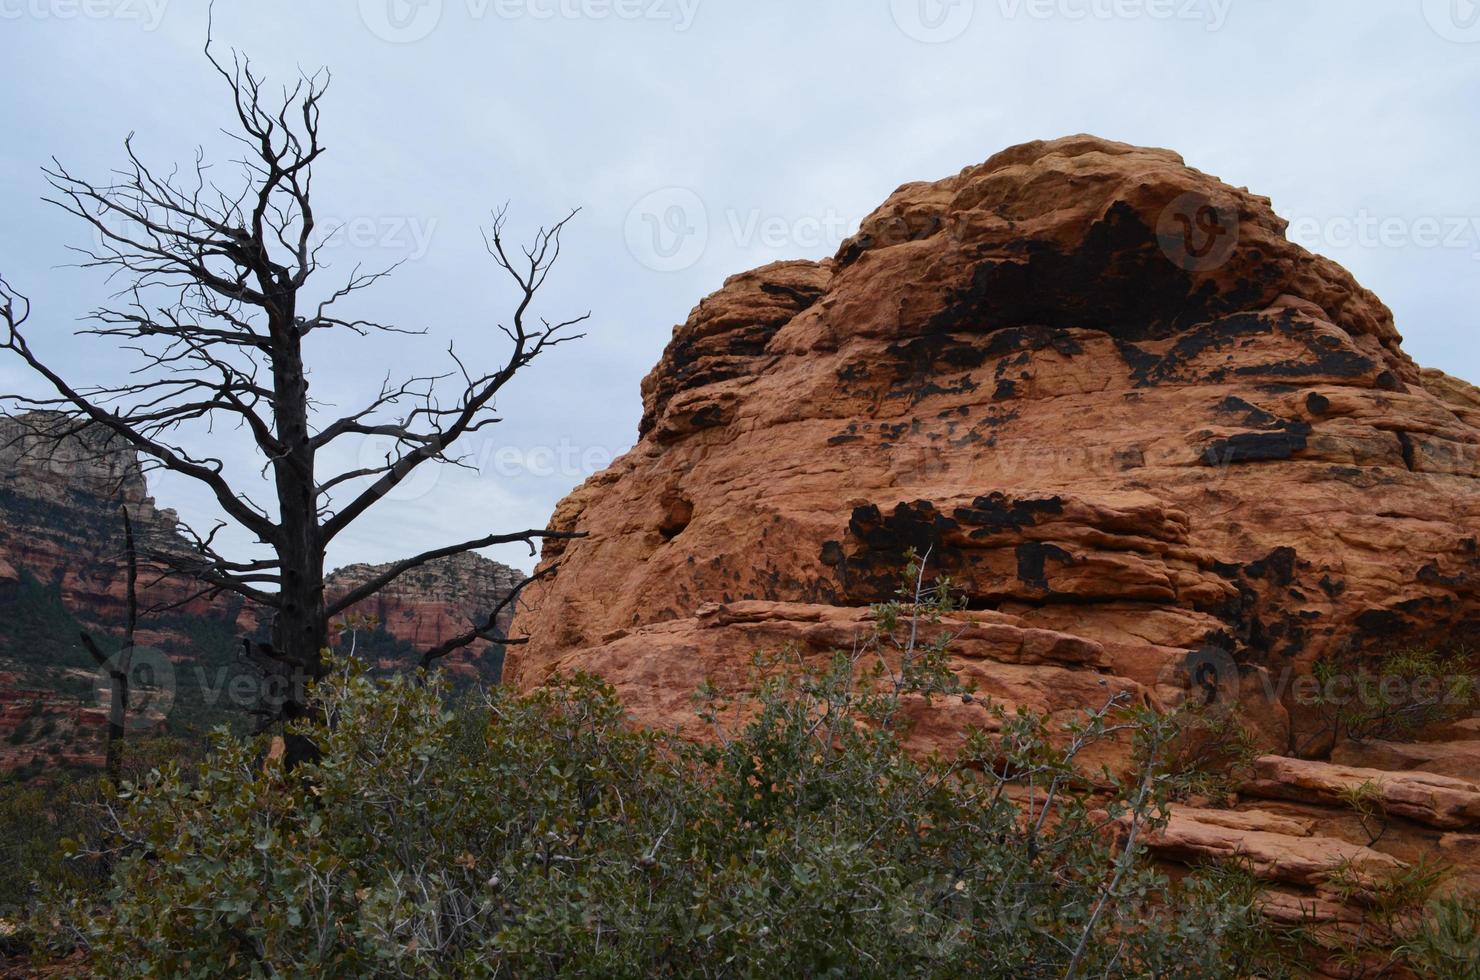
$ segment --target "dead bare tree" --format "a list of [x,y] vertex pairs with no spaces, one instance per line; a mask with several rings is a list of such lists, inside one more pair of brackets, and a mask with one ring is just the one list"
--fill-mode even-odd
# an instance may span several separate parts
[[[31,304],[0,278],[1,345],[47,382],[55,396],[0,398],[18,410],[46,410],[48,436],[62,438],[99,426],[139,453],[147,466],[191,478],[209,490],[226,518],[204,535],[182,527],[193,543],[190,555],[151,555],[215,593],[234,592],[272,611],[271,643],[245,645],[249,656],[275,682],[280,695],[259,710],[267,723],[299,717],[309,710],[304,685],[323,675],[330,618],[431,560],[499,544],[570,536],[538,529],[490,534],[416,554],[334,603],[325,603],[325,549],[424,464],[468,465],[455,448],[459,440],[499,422],[494,399],[532,360],[568,339],[589,314],[556,322],[534,317],[535,300],[560,254],[562,234],[574,211],[517,249],[505,244],[506,208],[496,212],[484,242],[493,260],[512,280],[516,302],[506,322],[497,324],[511,347],[491,370],[470,369],[450,348],[451,372],[390,381],[356,411],[330,420],[309,394],[305,340],[317,334],[421,333],[343,312],[343,303],[390,273],[355,270],[332,290],[310,289],[323,244],[311,195],[314,164],[326,150],[320,139],[320,105],[330,80],[326,71],[304,76],[272,98],[245,56],[217,57],[208,38],[204,55],[231,92],[240,184],[226,190],[215,182],[199,150],[191,168],[156,173],[125,140],[126,164],[105,183],[89,183],[54,160],[45,172],[54,194],[46,199],[88,224],[96,241],[79,262],[125,284],[79,333],[109,339],[144,360],[126,384],[87,387],[69,380],[34,351],[24,331]],[[276,497],[263,507],[227,477],[222,459],[186,449],[184,431],[220,421],[245,431]],[[372,464],[330,474],[320,471],[324,453],[343,439],[385,438],[391,448]],[[217,552],[216,537],[231,522],[255,537],[272,557],[235,561]],[[505,643],[492,619],[460,639],[462,647],[482,637]],[[428,653],[427,664],[457,648],[446,645]]]
[[138,602],[138,566],[136,542],[126,504],[120,499],[119,509],[124,531],[124,556],[126,576],[126,614],[124,638],[119,653],[114,657],[106,656],[91,635],[84,631],[80,635],[82,644],[109,680],[110,697],[105,752],[105,771],[116,786],[121,782],[123,756],[130,696],[129,686],[139,613]]

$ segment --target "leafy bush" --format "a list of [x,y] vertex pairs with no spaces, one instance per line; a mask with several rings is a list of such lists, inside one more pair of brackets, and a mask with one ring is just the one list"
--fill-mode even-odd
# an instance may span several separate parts
[[[704,745],[630,727],[612,690],[581,676],[522,697],[495,690],[449,709],[440,682],[373,678],[354,662],[342,662],[316,692],[326,721],[300,727],[322,750],[321,761],[287,772],[263,758],[262,744],[218,732],[213,755],[192,774],[171,765],[128,788],[112,834],[115,879],[106,900],[74,907],[98,968],[155,975],[808,976],[1276,975],[1252,890],[1228,878],[1195,875],[1173,885],[1147,864],[1141,843],[1179,781],[1160,761],[1172,723],[1107,705],[1053,745],[1041,720],[999,712],[1000,734],[975,736],[958,758],[917,761],[904,751],[903,698],[963,697],[943,665],[942,644],[918,644],[916,625],[947,607],[942,593],[880,608],[872,641],[821,662],[795,656],[759,661],[757,694],[728,700],[705,691],[715,738]],[[1086,746],[1130,732],[1141,763],[1095,806],[1074,760]]]
[[[108,830],[106,806],[116,800],[116,790],[104,775],[52,767],[39,782],[12,778],[0,781],[0,917],[19,918],[35,907],[43,895],[65,890],[77,895],[97,895],[107,883],[108,867],[89,856],[69,861],[65,855],[68,841],[104,839]],[[200,750],[176,739],[132,739],[125,754],[124,777],[139,779],[167,761],[202,757]]]
[[1431,901],[1420,918],[1415,932],[1401,950],[1420,975],[1455,980],[1480,980],[1480,896],[1472,895],[1451,896]]
[[1433,725],[1466,716],[1480,704],[1475,678],[1480,669],[1480,660],[1475,651],[1461,645],[1445,650],[1404,649],[1364,658],[1341,658],[1318,662],[1314,667],[1315,695],[1308,699],[1322,725],[1311,741],[1350,739],[1354,740],[1415,738]]

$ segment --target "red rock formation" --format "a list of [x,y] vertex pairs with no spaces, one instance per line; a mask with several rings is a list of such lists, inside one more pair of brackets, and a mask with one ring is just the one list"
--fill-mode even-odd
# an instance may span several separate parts
[[[384,590],[351,608],[340,620],[351,623],[356,617],[372,617],[395,639],[419,652],[431,649],[485,624],[488,615],[524,578],[523,573],[471,552],[437,560],[403,575]],[[502,660],[489,656],[494,646],[489,640],[479,640],[448,657],[443,666],[464,677],[498,681]],[[348,593],[384,570],[385,566],[353,565],[339,569],[327,576],[326,593],[332,599]],[[507,634],[514,616],[512,606],[499,616],[498,626]]]
[[[175,511],[157,508],[136,455],[95,427],[58,442],[42,437],[49,415],[37,413],[19,418],[0,417],[0,588],[16,583],[22,570],[42,582],[57,584],[67,607],[90,629],[108,630],[123,622],[126,596],[123,562],[123,529],[118,507],[127,506],[141,553],[186,554],[189,546],[178,530]],[[229,616],[233,627],[247,633],[256,627],[256,612],[240,603],[225,604],[195,597],[201,590],[198,582],[177,576],[164,576],[165,566],[145,561],[140,574],[140,607],[182,605],[179,612],[192,617]],[[140,639],[166,645],[183,639],[170,633]]]
[[[1389,310],[1339,266],[1288,241],[1267,200],[1188,168],[1175,153],[1075,137],[1015,147],[943,181],[902,186],[829,261],[780,263],[734,277],[696,308],[645,382],[641,443],[559,505],[552,526],[589,532],[589,539],[548,545],[544,559],[565,564],[519,624],[533,639],[511,668],[526,688],[557,668],[597,668],[616,683],[640,719],[668,721],[698,675],[725,679],[762,632],[746,620],[719,625],[699,614],[706,603],[775,603],[767,622],[799,620],[888,597],[907,547],[925,553],[995,622],[1099,645],[1098,675],[1165,701],[1184,685],[1187,654],[1211,643],[1275,677],[1352,646],[1434,641],[1480,620],[1480,392],[1458,380],[1420,369],[1404,354]],[[1012,644],[971,662],[980,683],[1011,674]],[[1288,733],[1268,730],[1271,748],[1287,748]]]
[[[559,575],[533,593],[515,625],[531,642],[511,653],[510,680],[528,690],[558,671],[593,670],[612,682],[639,723],[692,726],[691,692],[706,677],[722,688],[743,686],[752,651],[792,645],[806,652],[846,646],[865,625],[867,605],[891,596],[908,548],[951,577],[970,602],[951,666],[984,697],[1064,717],[1099,705],[1117,691],[1169,708],[1188,696],[1189,666],[1208,665],[1197,695],[1236,701],[1268,753],[1321,755],[1332,746],[1290,683],[1324,659],[1439,643],[1480,627],[1480,390],[1408,359],[1388,308],[1341,267],[1290,242],[1268,200],[1187,167],[1176,154],[1081,136],[1011,148],[946,180],[902,186],[830,260],[776,263],[732,278],[691,312],[642,386],[645,409],[638,446],[560,503],[551,527],[590,536],[546,545],[544,563],[561,562]],[[1480,883],[1476,761],[1473,730],[1426,748],[1368,747],[1384,768],[1369,771],[1268,756],[1246,790],[1258,808],[1239,820],[1186,813],[1154,841],[1164,856],[1186,860],[1243,852],[1277,888],[1315,889],[1343,861],[1393,869],[1439,853],[1437,828],[1452,831],[1440,856]],[[938,699],[914,712],[916,737],[943,748],[988,719],[980,700]],[[1396,832],[1373,846],[1343,793],[1373,779]],[[1272,892],[1270,914],[1348,924],[1354,915],[1321,895]]]

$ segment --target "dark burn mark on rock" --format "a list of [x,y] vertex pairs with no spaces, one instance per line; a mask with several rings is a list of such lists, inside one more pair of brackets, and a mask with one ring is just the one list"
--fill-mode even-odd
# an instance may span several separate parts
[[1238,397],[1230,395],[1217,404],[1216,410],[1222,413],[1241,416],[1241,423],[1247,426],[1264,429],[1278,428],[1287,424],[1285,420]]
[[1017,396],[1016,383],[1008,379],[1004,379],[999,381],[993,395],[993,399],[999,401],[1011,399]]
[[1222,439],[1218,439],[1209,444],[1202,457],[1204,465],[1218,467],[1237,464],[1284,460],[1289,459],[1307,447],[1307,438],[1311,430],[1309,423],[1287,423],[1288,428],[1274,431],[1241,433]]
[[1208,567],[1209,570],[1223,578],[1229,580],[1234,580],[1242,571],[1244,567],[1236,563],[1218,561],[1214,560]]
[[808,309],[820,299],[825,291],[822,287],[794,286],[787,284],[767,281],[761,283],[760,289],[767,294],[785,297],[791,300],[795,305],[796,314]]
[[931,572],[948,574],[961,566],[959,550],[942,545],[942,535],[957,528],[957,522],[941,514],[929,500],[910,503],[901,502],[887,514],[874,504],[853,509],[846,533],[847,545],[836,540],[824,543],[819,560],[837,576],[841,592],[855,601],[886,601],[894,596],[907,551],[923,555],[929,552]]
[[1253,562],[1245,566],[1245,572],[1250,578],[1263,579],[1268,575],[1272,584],[1278,587],[1289,586],[1294,579],[1296,567],[1297,552],[1291,547],[1280,547],[1273,551],[1263,559]]
[[974,538],[988,537],[992,534],[1036,525],[1041,515],[1058,515],[1063,513],[1063,500],[1058,496],[1036,500],[1013,500],[998,491],[988,495],[976,498],[970,507],[957,508],[952,515],[959,524],[975,526],[970,535]]
[[[1308,352],[1308,357],[1258,364],[1242,364],[1231,369],[1233,375],[1240,377],[1324,377],[1350,379],[1374,376],[1378,364],[1330,335],[1314,333],[1289,310],[1275,316],[1244,312],[1201,323],[1184,331],[1165,354],[1159,355],[1126,340],[1117,342],[1117,349],[1130,370],[1133,382],[1140,386],[1152,386],[1174,380],[1187,380],[1183,375],[1190,364],[1205,353],[1242,345],[1253,337],[1279,332],[1299,342]],[[1229,374],[1230,368],[1220,366],[1204,369],[1201,380],[1220,381]],[[1285,392],[1292,390],[1287,384],[1277,390]]]
[[1114,337],[1137,339],[1165,336],[1188,326],[1254,304],[1265,291],[1265,283],[1245,277],[1224,293],[1211,281],[1179,268],[1163,253],[1155,233],[1128,202],[1119,201],[1089,229],[1081,245],[1069,252],[1041,241],[1028,242],[1017,257],[988,259],[975,267],[971,284],[947,297],[943,310],[932,318],[926,328],[932,333],[983,332],[1031,324],[1063,329],[1093,323]]
[[1225,349],[1244,339],[1270,333],[1276,327],[1272,321],[1258,314],[1242,313],[1202,323],[1185,331],[1165,354],[1157,355],[1129,342],[1117,342],[1117,348],[1131,371],[1131,379],[1137,386],[1148,387],[1177,378],[1188,364],[1206,352]]
[[723,408],[719,405],[708,405],[693,413],[690,418],[690,429],[697,430],[721,426],[725,423]]
[[1050,587],[1047,580],[1046,563],[1049,559],[1065,564],[1070,564],[1074,560],[1071,554],[1058,546],[1041,542],[1024,542],[1016,547],[1017,569],[1018,579],[1031,587],[1048,591]]
[[1312,392],[1307,395],[1306,402],[1307,411],[1314,415],[1323,415],[1330,410],[1330,401],[1327,397],[1316,392]]
[[[936,380],[959,372],[977,370],[993,359],[999,360],[994,373],[999,379],[1009,364],[1022,365],[1029,363],[1032,351],[1050,349],[1068,358],[1083,353],[1082,347],[1069,331],[1038,327],[1021,327],[995,331],[982,338],[979,334],[957,335],[933,333],[886,347],[891,375],[888,398],[908,397],[914,402],[936,394],[970,394],[980,387],[969,373],[947,382]],[[868,370],[863,364],[852,364],[838,372],[840,381],[853,382],[867,376]]]
[[1411,436],[1406,431],[1400,430],[1395,433],[1399,443],[1401,454],[1405,467],[1410,471],[1414,471],[1416,464],[1416,454],[1415,445]]
[[1292,377],[1311,376],[1322,376],[1348,379],[1365,377],[1371,374],[1375,366],[1372,360],[1352,350],[1315,350],[1316,345],[1311,345],[1312,352],[1315,356],[1312,361],[1290,360],[1268,364],[1243,365],[1235,369],[1235,374],[1242,376],[1262,375]]
[[1443,575],[1435,565],[1431,563],[1420,568],[1417,574],[1417,580],[1423,583],[1451,588],[1463,588],[1466,583],[1466,577],[1462,575]]
[[1008,424],[1019,419],[1021,415],[1020,408],[1010,409],[991,409],[982,419],[982,424],[995,428]]
[[979,368],[992,356],[984,346],[937,334],[918,337],[903,343],[892,344],[884,351],[891,360],[896,380],[900,381],[943,373]]
[[665,541],[671,541],[684,531],[692,521],[694,510],[693,502],[680,495],[673,495],[664,500],[664,512],[657,529]]
[[1384,638],[1393,636],[1403,632],[1406,620],[1402,615],[1391,610],[1374,609],[1364,612],[1357,617],[1356,624],[1358,631],[1366,638]]

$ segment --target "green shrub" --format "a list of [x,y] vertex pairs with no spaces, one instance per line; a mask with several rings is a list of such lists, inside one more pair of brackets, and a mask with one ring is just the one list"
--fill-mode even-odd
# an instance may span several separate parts
[[1480,661],[1474,650],[1458,645],[1446,650],[1400,649],[1369,657],[1349,657],[1317,662],[1312,670],[1317,694],[1308,701],[1322,725],[1311,741],[1332,740],[1413,739],[1432,726],[1469,715],[1480,703],[1480,692],[1474,683]]
[[[115,879],[106,900],[73,905],[70,918],[87,936],[97,969],[150,975],[617,976],[1239,976],[1278,973],[1251,889],[1211,874],[1172,884],[1150,867],[1140,843],[1180,781],[1161,761],[1173,723],[1108,704],[1052,746],[1040,719],[1000,713],[1001,733],[975,736],[959,758],[915,761],[903,749],[902,696],[961,697],[936,645],[916,643],[917,622],[938,616],[947,600],[921,592],[914,603],[882,606],[871,643],[820,662],[795,655],[759,661],[756,694],[728,701],[706,687],[704,713],[715,721],[714,738],[703,745],[630,727],[612,690],[581,676],[522,697],[495,690],[449,708],[439,682],[373,678],[355,663],[341,663],[316,692],[327,722],[301,726],[322,750],[322,760],[289,773],[263,761],[262,744],[220,732],[212,755],[193,774],[171,765],[124,791],[130,804],[117,812]],[[1085,746],[1133,730],[1141,764],[1095,807],[1074,758]]]
[[[89,899],[100,895],[108,882],[108,866],[90,854],[69,860],[65,853],[79,841],[98,843],[109,837],[108,806],[117,802],[116,790],[103,774],[52,766],[26,779],[14,777],[0,781],[0,917],[12,921],[25,918],[46,895],[67,892],[75,899]],[[126,746],[124,776],[137,780],[168,761],[202,757],[200,751],[177,739],[131,739]]]
[[1451,980],[1480,980],[1480,896],[1471,894],[1450,896],[1430,902],[1421,918],[1415,931],[1401,951],[1420,975]]

